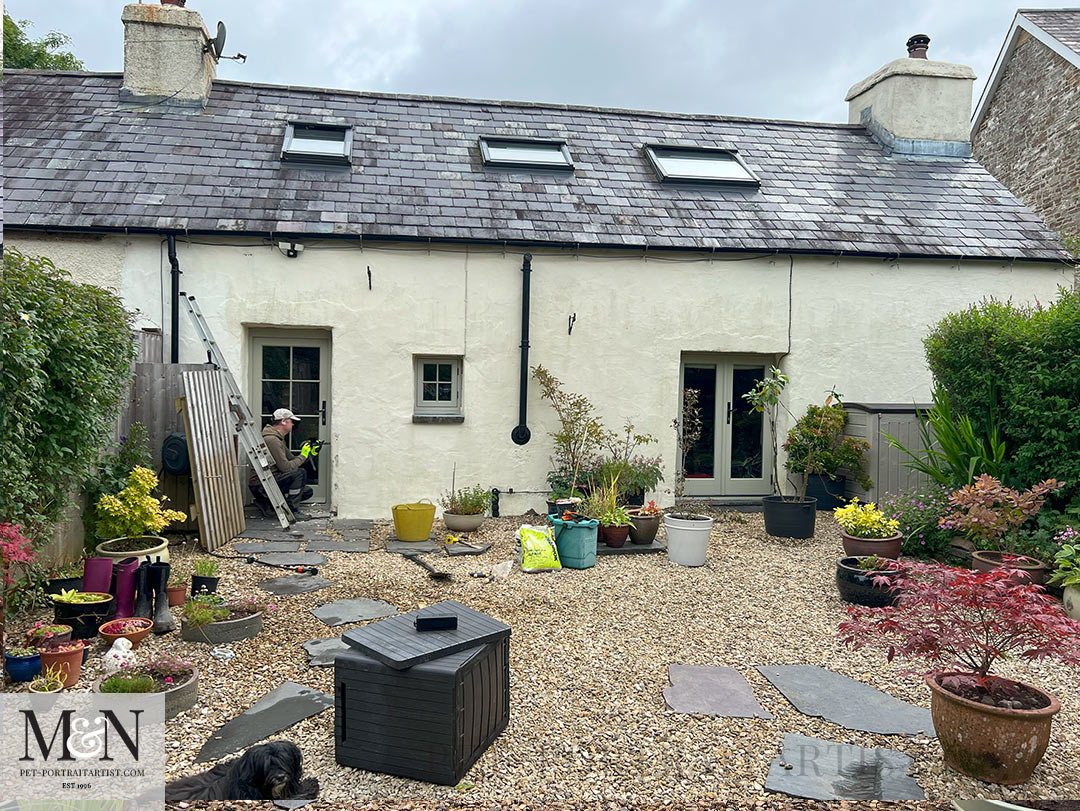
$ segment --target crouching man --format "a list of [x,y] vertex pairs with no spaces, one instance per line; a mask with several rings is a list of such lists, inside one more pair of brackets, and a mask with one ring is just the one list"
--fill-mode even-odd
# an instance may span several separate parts
[[[307,472],[303,467],[312,450],[309,442],[304,443],[299,454],[293,454],[284,440],[300,420],[289,409],[279,408],[273,414],[271,422],[262,429],[262,436],[273,460],[270,470],[274,476],[290,508],[295,514],[300,504],[313,496],[313,489],[307,486]],[[253,469],[249,483],[255,502],[265,517],[276,517],[275,510]]]

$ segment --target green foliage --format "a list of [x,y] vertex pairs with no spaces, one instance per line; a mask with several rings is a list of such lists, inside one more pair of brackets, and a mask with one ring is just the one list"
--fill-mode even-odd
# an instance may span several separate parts
[[106,593],[90,592],[83,592],[73,589],[65,589],[58,595],[52,595],[53,600],[60,603],[75,604],[101,603],[111,599],[111,595]]
[[230,612],[223,599],[219,595],[210,594],[190,597],[183,606],[184,619],[191,625],[197,627],[212,622],[228,619]]
[[460,488],[453,492],[449,491],[444,492],[439,502],[447,512],[459,515],[475,515],[482,514],[490,507],[492,500],[492,493],[478,484],[468,488]]
[[29,537],[39,543],[67,505],[68,496],[81,482],[111,434],[118,403],[127,385],[134,356],[130,316],[116,295],[93,286],[73,283],[47,259],[26,256],[10,248],[4,251],[0,296],[0,341],[4,360],[0,380],[0,518],[22,525]]
[[192,570],[195,575],[206,577],[213,577],[217,576],[220,570],[220,565],[218,561],[212,558],[207,558],[203,557],[194,560],[192,564]]
[[128,475],[127,485],[116,495],[103,495],[97,503],[97,531],[102,538],[134,538],[159,532],[171,523],[186,520],[184,512],[164,509],[162,505],[166,497],[155,497],[151,495],[158,482],[154,473],[147,468],[136,466]]
[[672,421],[672,427],[675,432],[679,466],[675,479],[675,494],[676,500],[681,499],[685,492],[686,464],[689,455],[696,443],[700,440],[703,429],[703,425],[699,403],[700,391],[689,386],[683,389],[683,398],[682,409],[680,417]]
[[881,509],[888,517],[899,521],[899,530],[904,537],[901,553],[907,557],[943,559],[948,556],[953,532],[939,526],[940,519],[947,512],[949,489],[939,485],[931,484],[912,492],[894,494],[886,493],[880,500]]
[[841,469],[849,470],[864,489],[869,489],[873,483],[863,468],[865,452],[870,448],[867,441],[844,435],[848,416],[838,396],[833,391],[822,406],[809,405],[806,412],[790,430],[783,446],[787,454],[785,466],[788,471],[803,474],[803,482],[800,500],[805,498],[806,483],[810,475],[826,475],[833,480]]
[[788,382],[788,378],[775,367],[771,367],[765,377],[756,383],[752,389],[742,395],[755,412],[764,414],[768,420],[770,427],[774,492],[780,495],[779,477],[775,474],[778,470],[777,425],[778,412],[781,402],[781,395]]
[[103,495],[117,495],[126,485],[129,475],[134,468],[140,466],[149,468],[153,460],[146,428],[140,423],[136,422],[131,425],[128,434],[106,452],[98,462],[96,474],[87,479],[82,485],[87,506],[82,516],[88,551],[92,551],[97,539],[107,539],[111,536],[99,535],[97,524],[98,519],[97,504]]
[[3,16],[4,29],[3,34],[3,62],[5,68],[56,70],[84,70],[83,63],[71,53],[57,50],[71,42],[71,37],[57,32],[51,32],[41,39],[31,40],[23,30],[32,23],[28,20],[15,21],[5,12]]
[[1070,526],[1056,536],[1057,542],[1060,546],[1054,558],[1054,571],[1048,582],[1052,584],[1057,584],[1063,587],[1080,587],[1080,533]]
[[137,674],[121,672],[108,677],[101,682],[99,690],[103,693],[152,693],[158,691],[155,679],[150,674]]
[[995,425],[1010,453],[1002,461],[1000,478],[1011,487],[1024,488],[1051,476],[1066,482],[1055,503],[1080,503],[1080,370],[1080,292],[1061,290],[1058,299],[1049,306],[1021,307],[991,299],[942,319],[924,341],[928,363],[937,383],[942,386],[955,413],[969,417],[976,436],[988,437]]
[[[542,398],[550,402],[560,421],[560,429],[550,434],[554,442],[554,456],[552,460],[552,472],[560,482],[569,480],[571,488],[583,466],[595,448],[600,446],[606,434],[601,421],[595,415],[595,408],[586,396],[565,391],[562,383],[541,365],[532,368],[532,374],[539,384]],[[549,473],[549,485],[553,478]]]

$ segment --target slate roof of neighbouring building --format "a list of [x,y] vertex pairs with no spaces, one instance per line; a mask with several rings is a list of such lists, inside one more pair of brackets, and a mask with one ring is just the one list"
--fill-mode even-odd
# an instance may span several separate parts
[[1080,55],[1080,9],[1059,9],[1055,10],[1035,9],[1022,9],[1018,12],[1076,53]]
[[[201,114],[120,108],[120,74],[9,71],[4,78],[6,228],[170,229],[308,235],[361,235],[366,238],[407,238],[758,251],[800,251],[1060,260],[1064,254],[1055,235],[976,161],[893,159],[861,126],[758,120],[551,105],[379,94],[216,81],[207,107]],[[761,180],[760,188],[676,187],[659,181],[643,155],[643,145],[655,143],[734,147]],[[296,168],[280,163],[285,123],[295,120],[348,124],[355,128],[351,171]],[[483,135],[565,139],[576,165],[570,176],[484,167],[477,141]]]

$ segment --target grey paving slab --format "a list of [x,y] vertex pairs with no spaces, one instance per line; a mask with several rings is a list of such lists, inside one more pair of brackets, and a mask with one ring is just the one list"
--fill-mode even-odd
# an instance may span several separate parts
[[285,542],[295,540],[303,536],[302,532],[288,530],[274,529],[253,529],[249,528],[235,537],[242,539],[253,539],[267,541],[280,541]]
[[264,555],[259,559],[263,562],[277,565],[300,566],[318,566],[326,563],[329,559],[324,555],[311,552],[280,552]]
[[444,547],[447,554],[451,556],[460,556],[479,555],[485,553],[493,546],[493,542],[475,543],[458,542],[460,543],[448,544]]
[[766,790],[819,801],[849,800],[894,802],[925,799],[925,794],[915,780],[907,775],[913,758],[891,749],[874,749],[822,740],[789,733],[784,738],[781,755],[771,762],[765,785]]
[[334,585],[334,583],[320,576],[294,574],[268,579],[260,582],[258,587],[277,595],[294,595],[313,592]]
[[373,528],[375,522],[371,519],[366,518],[352,519],[335,519],[331,523],[332,528],[336,531],[357,530],[369,530]]
[[791,665],[787,666],[758,666],[757,670],[764,676],[803,714],[820,717],[849,729],[884,734],[915,735],[920,733],[933,737],[935,733],[930,711],[897,699],[870,686],[824,668],[810,665]]
[[384,601],[364,598],[356,598],[335,601],[312,609],[311,613],[331,627],[392,616],[397,613],[396,607]]
[[366,540],[370,540],[370,530],[352,529],[339,532],[346,541]]
[[773,715],[759,705],[749,684],[737,670],[729,667],[695,666],[672,664],[667,668],[671,687],[664,689],[663,694],[668,708],[676,712],[728,717],[738,717],[772,719]]
[[279,540],[277,541],[245,542],[236,543],[234,548],[237,554],[255,554],[260,555],[270,553],[293,552],[298,552],[300,548],[300,541],[289,541]]
[[439,543],[434,540],[415,542],[403,542],[392,538],[386,542],[386,550],[388,553],[403,554],[416,554],[436,552],[440,551],[442,547]]
[[336,654],[352,649],[339,637],[334,638],[316,639],[303,643],[302,647],[308,652],[309,658],[308,664],[312,667],[333,667]]
[[264,696],[245,712],[231,720],[214,732],[198,754],[196,762],[212,761],[241,750],[291,726],[304,719],[320,713],[333,706],[334,700],[333,696],[291,681],[287,681]]
[[628,540],[622,547],[616,548],[611,547],[598,540],[597,551],[597,555],[619,555],[652,554],[666,552],[666,546],[655,540],[650,545],[640,544],[634,544]]
[[337,551],[359,553],[368,553],[370,549],[370,540],[341,541],[325,540],[315,540],[307,542],[306,551],[311,552],[320,552]]

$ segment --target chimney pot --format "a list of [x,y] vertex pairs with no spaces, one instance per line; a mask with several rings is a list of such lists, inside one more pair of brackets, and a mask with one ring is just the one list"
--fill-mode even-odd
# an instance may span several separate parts
[[907,40],[906,46],[909,58],[928,59],[927,53],[930,37],[924,34],[915,34]]

